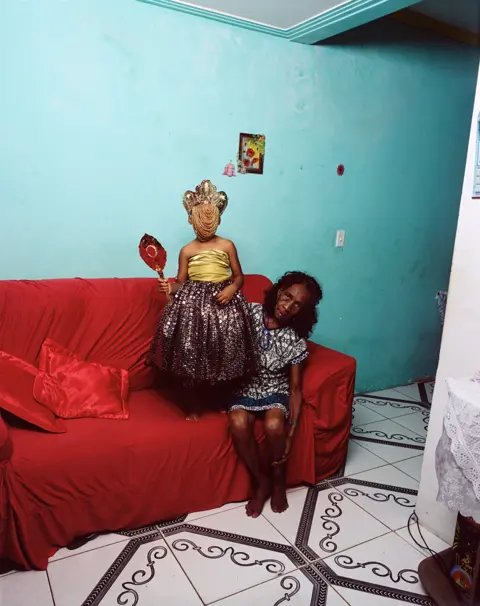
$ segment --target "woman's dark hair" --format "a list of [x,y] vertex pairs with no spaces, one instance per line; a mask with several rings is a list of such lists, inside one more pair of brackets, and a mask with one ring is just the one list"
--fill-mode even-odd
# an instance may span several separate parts
[[280,290],[284,290],[294,285],[301,284],[308,290],[309,295],[309,299],[299,311],[297,315],[293,316],[290,322],[290,325],[300,337],[306,338],[310,336],[314,327],[317,322],[317,311],[316,307],[323,297],[323,292],[319,283],[311,276],[303,272],[294,271],[285,273],[271,288],[267,290],[265,296],[264,309],[267,315],[273,317],[278,298],[278,294]]

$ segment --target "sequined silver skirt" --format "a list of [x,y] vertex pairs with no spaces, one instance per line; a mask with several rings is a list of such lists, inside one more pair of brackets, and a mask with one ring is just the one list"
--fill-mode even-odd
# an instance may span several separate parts
[[229,303],[223,306],[216,303],[215,296],[231,282],[216,283],[192,281],[188,280],[177,292],[166,306],[159,321],[150,354],[150,361],[163,371],[173,374],[185,384],[205,383],[212,384],[239,379],[257,371],[257,353],[254,329],[247,302],[241,293],[237,292]]

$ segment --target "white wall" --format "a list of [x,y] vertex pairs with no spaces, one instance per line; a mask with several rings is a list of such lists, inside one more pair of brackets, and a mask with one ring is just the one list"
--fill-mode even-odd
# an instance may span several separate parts
[[456,515],[450,512],[436,501],[438,486],[435,470],[435,450],[441,434],[444,409],[448,398],[445,381],[449,377],[459,378],[471,376],[475,371],[480,370],[480,199],[472,199],[476,137],[480,107],[480,68],[473,113],[465,173],[448,295],[448,302],[430,421],[417,506],[417,512],[421,524],[450,544],[453,537]]

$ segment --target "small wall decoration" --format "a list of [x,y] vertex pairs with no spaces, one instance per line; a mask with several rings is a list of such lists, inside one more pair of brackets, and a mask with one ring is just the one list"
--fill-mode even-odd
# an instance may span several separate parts
[[339,164],[337,167],[337,175],[342,176],[343,176],[344,172],[345,172],[345,168],[343,164]]
[[242,174],[263,174],[264,159],[265,151],[265,135],[259,134],[240,133],[238,159],[238,172]]
[[225,165],[224,170],[222,174],[225,176],[231,177],[235,177],[236,176],[235,171],[235,167],[232,161],[229,162],[229,163]]

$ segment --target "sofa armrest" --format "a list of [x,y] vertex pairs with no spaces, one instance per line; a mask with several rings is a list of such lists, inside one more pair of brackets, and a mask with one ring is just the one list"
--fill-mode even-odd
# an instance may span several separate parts
[[304,407],[308,408],[314,439],[315,473],[317,482],[337,472],[343,464],[346,457],[352,417],[352,408],[355,380],[356,362],[354,358],[309,342],[309,356],[303,376],[303,393]]
[[347,407],[351,410],[353,399],[355,374],[356,370],[356,360],[347,355],[311,342],[308,345],[309,355],[303,377],[303,396],[305,404],[313,409],[318,419],[325,422],[326,426],[331,426],[332,416],[337,416],[334,411],[340,407]]
[[0,464],[10,459],[12,452],[12,444],[8,427],[0,413]]

